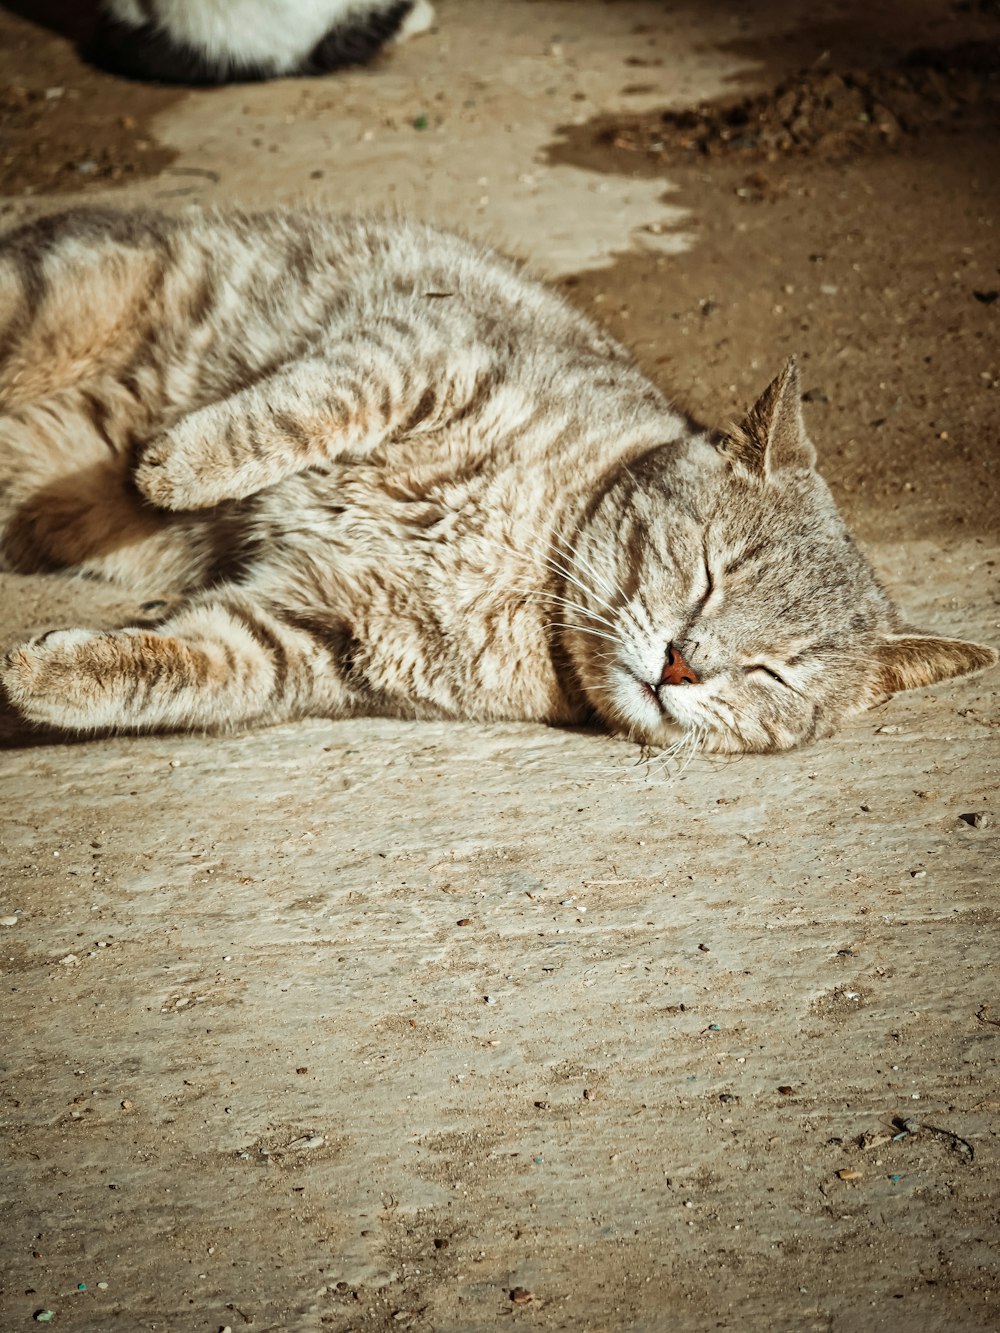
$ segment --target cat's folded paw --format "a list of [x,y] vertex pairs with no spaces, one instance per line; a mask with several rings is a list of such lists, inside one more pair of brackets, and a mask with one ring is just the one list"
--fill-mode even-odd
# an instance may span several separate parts
[[205,498],[203,481],[186,451],[165,435],[152,440],[142,451],[134,473],[135,485],[143,496],[158,507],[170,510],[189,510],[205,507],[216,501]]

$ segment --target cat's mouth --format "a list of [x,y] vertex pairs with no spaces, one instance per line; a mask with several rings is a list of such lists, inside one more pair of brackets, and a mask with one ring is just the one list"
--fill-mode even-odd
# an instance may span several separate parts
[[643,680],[638,680],[641,690],[645,697],[655,704],[661,714],[665,711],[659,695],[655,687],[650,683]]

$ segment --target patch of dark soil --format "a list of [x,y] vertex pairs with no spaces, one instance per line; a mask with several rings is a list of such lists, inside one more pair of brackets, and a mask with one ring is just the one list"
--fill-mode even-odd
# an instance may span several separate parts
[[982,299],[999,286],[996,233],[1000,207],[1000,149],[995,133],[979,130],[917,138],[908,151],[828,163],[794,155],[750,171],[745,161],[691,156],[675,166],[598,141],[592,123],[589,155],[578,150],[576,163],[594,170],[664,178],[665,198],[691,211],[679,228],[693,239],[691,248],[673,255],[656,252],[665,226],[654,223],[612,267],[566,279],[567,294],[632,348],[647,373],[700,419],[717,426],[738,417],[792,352],[800,358],[807,425],[818,449],[821,468],[858,535],[866,541],[993,536],[1000,527],[1000,475],[995,464],[1000,415],[1000,367],[997,362],[999,302]]
[[[621,150],[644,154],[668,163],[701,158],[733,158],[746,162],[773,162],[786,155],[807,155],[816,160],[841,161],[858,153],[896,148],[903,141],[930,131],[988,124],[1000,127],[1000,46],[991,42],[972,42],[947,50],[920,50],[885,68],[841,72],[813,69],[798,73],[764,93],[682,109],[611,118],[595,128],[597,139]],[[575,129],[569,129],[566,137],[572,143]]]
[[0,9],[0,192],[12,197],[44,192],[75,193],[157,175],[177,154],[154,139],[149,127],[152,118],[186,94],[180,90],[129,83],[84,65],[70,39],[5,11]]

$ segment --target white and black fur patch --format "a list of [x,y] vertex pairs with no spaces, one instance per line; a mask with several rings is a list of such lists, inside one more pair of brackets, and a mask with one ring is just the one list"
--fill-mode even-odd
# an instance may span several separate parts
[[390,41],[398,41],[425,30],[434,18],[429,0],[102,0],[96,28],[87,53],[94,63],[113,72],[143,80],[200,85],[259,80],[285,76],[313,76],[367,62]]

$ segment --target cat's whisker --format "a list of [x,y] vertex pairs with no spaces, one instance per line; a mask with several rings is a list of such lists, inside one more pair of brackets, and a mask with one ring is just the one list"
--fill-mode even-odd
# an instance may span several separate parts
[[[622,613],[635,624],[634,619],[625,605],[617,606],[598,593],[594,587],[585,582],[570,569],[542,551],[538,551],[535,558],[539,559],[545,566],[576,587],[587,597],[597,602],[604,610],[616,615]],[[530,553],[508,541],[502,543],[481,533],[480,538],[523,559],[531,559]],[[558,539],[558,534],[531,533],[535,542],[544,543]],[[596,619],[602,619],[597,613],[590,611],[584,612]],[[538,589],[533,589],[539,595],[555,596]]]
[[547,629],[562,628],[588,634],[604,639],[612,643],[617,644],[618,640],[612,636],[603,631],[587,627],[569,624],[565,622],[549,622],[543,627]]
[[[560,554],[566,558],[579,574],[579,578],[563,564],[542,552],[539,556],[549,568],[575,583],[583,591],[597,600],[606,609],[614,614],[623,613],[635,622],[627,605],[627,599],[623,590],[603,575],[564,538],[553,529],[548,534],[536,531],[529,533],[536,542],[556,544]],[[598,593],[595,587],[583,581],[587,572],[614,600],[610,601]]]
[[585,569],[612,597],[619,596],[622,591],[618,588],[596,569],[594,565],[558,533],[553,533],[553,540],[558,542],[568,557],[578,568]]
[[524,593],[531,598],[537,598],[558,603],[572,610],[578,611],[581,615],[604,625],[617,632],[618,627],[616,623],[590,610],[578,602],[554,594],[532,589],[519,588],[514,590]]

